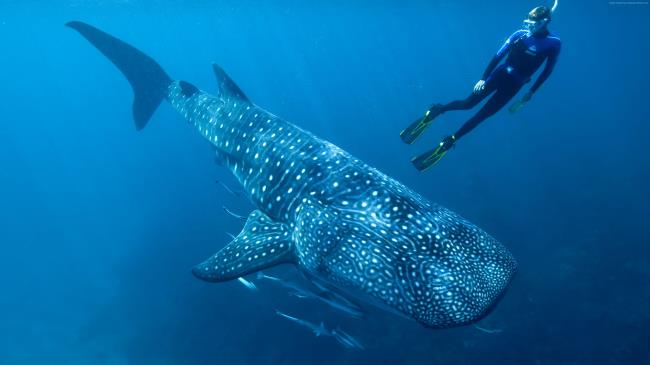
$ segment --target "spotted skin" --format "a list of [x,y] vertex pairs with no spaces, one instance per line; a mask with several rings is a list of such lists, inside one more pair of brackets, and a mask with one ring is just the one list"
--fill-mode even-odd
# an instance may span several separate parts
[[[216,147],[217,157],[231,170],[259,211],[254,212],[238,237],[221,251],[195,269],[196,276],[209,281],[225,281],[283,262],[292,262],[309,275],[340,290],[411,318],[429,327],[442,328],[472,323],[485,315],[506,288],[516,270],[516,262],[504,246],[474,225],[445,208],[433,204],[395,180],[353,157],[334,145],[318,138],[250,103],[242,94],[224,89],[216,96],[182,86],[182,82],[175,82],[169,88],[168,99],[180,114]],[[249,227],[266,225],[276,233],[261,240]],[[268,223],[259,221],[262,216]]]

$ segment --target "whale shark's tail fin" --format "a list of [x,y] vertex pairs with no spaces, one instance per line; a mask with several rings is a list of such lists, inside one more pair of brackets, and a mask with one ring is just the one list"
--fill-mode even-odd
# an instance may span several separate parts
[[73,20],[65,25],[76,30],[92,44],[114,64],[123,73],[130,83],[134,92],[133,115],[137,130],[143,129],[159,105],[167,95],[167,90],[172,81],[159,64],[150,57],[126,43],[85,23]]

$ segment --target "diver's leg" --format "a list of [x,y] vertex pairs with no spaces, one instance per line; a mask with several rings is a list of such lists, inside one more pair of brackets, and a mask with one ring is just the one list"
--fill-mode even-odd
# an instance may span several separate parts
[[495,82],[487,82],[484,90],[478,94],[474,93],[470,94],[467,98],[451,102],[447,104],[435,104],[425,113],[424,117],[417,120],[410,125],[400,133],[400,136],[403,141],[408,144],[412,144],[416,139],[420,137],[436,117],[447,111],[454,110],[465,110],[473,108],[495,90]]
[[468,110],[473,108],[496,90],[498,87],[502,78],[500,74],[498,74],[488,79],[483,90],[479,93],[471,93],[467,98],[460,100],[453,101],[447,104],[440,106],[443,112],[455,110]]
[[514,97],[522,86],[513,83],[511,84],[502,85],[477,114],[464,124],[456,134],[445,137],[437,147],[427,152],[412,159],[413,165],[421,172],[430,168],[443,158],[446,154],[455,144],[458,139],[468,133],[483,121],[494,114],[504,106]]
[[454,134],[455,140],[459,139],[471,131],[482,122],[493,115],[505,106],[517,93],[521,87],[520,85],[507,85],[509,86],[497,89],[496,93],[489,99],[487,103]]
[[491,92],[487,90],[485,90],[479,94],[473,93],[464,99],[453,101],[449,103],[440,106],[442,112],[457,110],[468,110],[474,107],[487,97]]

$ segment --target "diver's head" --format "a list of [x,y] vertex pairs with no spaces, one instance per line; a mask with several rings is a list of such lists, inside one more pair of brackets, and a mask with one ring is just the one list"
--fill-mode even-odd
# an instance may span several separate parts
[[527,17],[524,21],[524,29],[528,30],[531,34],[535,35],[540,34],[547,32],[547,28],[548,24],[551,20],[552,10],[544,6],[540,6],[535,8],[530,11]]

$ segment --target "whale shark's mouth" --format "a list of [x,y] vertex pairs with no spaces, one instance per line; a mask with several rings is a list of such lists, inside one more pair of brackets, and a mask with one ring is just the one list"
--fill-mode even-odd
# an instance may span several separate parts
[[424,326],[431,328],[446,328],[471,324],[480,320],[492,312],[504,295],[516,273],[517,263],[511,255],[500,243],[484,234],[481,247],[487,247],[483,252],[474,251],[470,254],[458,252],[456,254],[431,257],[428,262],[429,266],[427,271],[431,273],[427,281],[426,290],[417,290],[411,294],[415,296],[419,309],[415,311],[413,317]]
[[506,260],[507,264],[498,265],[501,269],[496,276],[491,272],[490,274],[485,276],[482,280],[486,283],[482,285],[492,287],[490,298],[486,300],[486,304],[481,312],[478,313],[468,324],[477,322],[484,318],[493,312],[505,295],[513,280],[516,275],[518,265],[515,259],[506,251],[506,257],[503,258]]
[[475,323],[478,322],[489,315],[495,310],[497,306],[505,296],[505,294],[512,282],[517,271],[515,271],[499,294],[493,299],[490,305],[486,307],[484,311],[475,318],[471,323]]

